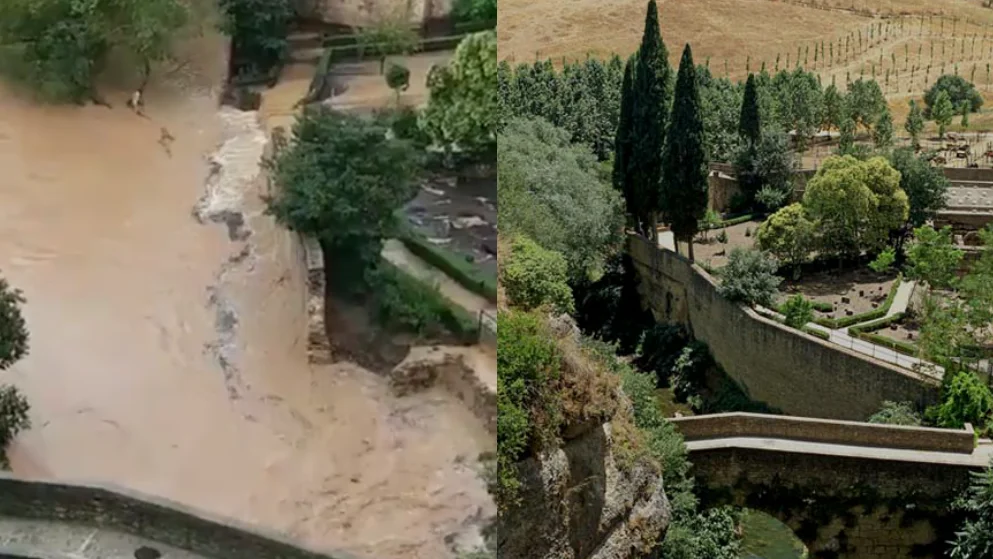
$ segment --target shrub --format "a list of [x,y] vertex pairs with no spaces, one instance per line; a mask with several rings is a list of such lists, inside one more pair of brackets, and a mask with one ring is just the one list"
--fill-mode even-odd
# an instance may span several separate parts
[[640,370],[654,373],[659,384],[663,386],[668,385],[673,368],[683,349],[688,344],[688,338],[685,331],[682,327],[668,324],[656,323],[644,330],[637,352],[637,356],[634,363]]
[[775,275],[779,265],[775,258],[768,254],[760,251],[735,248],[729,255],[727,265],[720,271],[721,283],[718,287],[718,292],[723,296],[731,301],[754,305],[771,306],[779,285],[782,279]]
[[225,15],[224,29],[232,38],[235,59],[236,74],[241,75],[265,74],[282,61],[288,47],[287,37],[289,26],[293,16],[293,8],[289,0],[221,0],[220,5]]
[[428,263],[442,271],[467,289],[495,303],[497,299],[497,280],[495,274],[488,274],[458,255],[434,244],[410,227],[402,227],[399,232],[399,240],[413,253]]
[[801,295],[797,294],[787,300],[783,307],[783,313],[785,316],[785,324],[793,328],[800,329],[809,322],[813,320],[813,306],[810,301],[805,298]]
[[530,239],[524,236],[517,236],[510,243],[509,254],[501,264],[500,269],[501,280],[507,295],[512,303],[527,311],[547,304],[553,306],[558,312],[571,313],[574,309],[572,293],[567,281],[567,264],[565,258],[557,252],[546,250]]
[[884,401],[882,406],[879,411],[872,415],[868,420],[869,423],[882,424],[914,426],[918,426],[922,424],[922,420],[920,416],[914,409],[910,402],[902,402]]
[[25,322],[19,306],[25,302],[25,298],[20,290],[11,288],[6,279],[0,277],[0,370],[6,369],[27,355],[29,347],[29,337]]
[[794,271],[794,277],[798,277],[802,265],[808,258],[814,246],[816,231],[816,224],[808,218],[802,204],[792,204],[781,209],[772,215],[759,227],[756,238],[761,249],[767,251],[781,261],[792,266]]
[[0,385],[0,469],[9,469],[9,464],[5,452],[6,447],[10,444],[19,432],[30,427],[30,420],[28,416],[29,406],[26,399],[15,386]]
[[974,373],[963,371],[955,374],[943,389],[942,399],[941,403],[928,409],[927,414],[938,426],[950,428],[962,428],[967,421],[980,431],[985,429],[987,421],[993,408],[993,397],[988,386],[983,383]]
[[561,363],[561,355],[552,334],[539,314],[505,310],[498,315],[498,442],[498,460],[497,505],[504,511],[517,503],[520,482],[517,477],[516,462],[522,458],[529,447],[540,449],[556,442],[561,415],[558,398]]
[[385,74],[385,80],[389,88],[395,90],[398,100],[401,91],[405,90],[409,87],[410,70],[401,64],[394,63],[390,63]]
[[878,254],[876,258],[869,264],[870,269],[878,273],[884,273],[890,269],[894,264],[896,255],[894,250],[891,248],[887,248]]
[[961,107],[963,103],[967,104],[968,110],[974,112],[979,110],[983,104],[983,98],[972,83],[957,75],[941,75],[931,88],[926,91],[924,97],[926,117],[932,118],[932,111],[937,101],[939,93],[944,92],[948,95],[949,100],[954,107]]
[[441,333],[439,329],[444,328],[464,339],[470,339],[476,332],[476,319],[463,309],[446,299],[435,286],[431,286],[399,269],[383,260],[378,266],[368,274],[369,289],[375,309],[375,315],[380,323],[390,328],[415,333],[422,336],[428,336]]
[[956,509],[964,513],[965,518],[955,533],[955,539],[950,542],[951,548],[949,557],[953,559],[984,559],[990,556],[993,549],[993,503],[993,464],[981,472],[970,472],[972,480],[969,486],[954,504]]
[[964,255],[962,251],[955,247],[950,226],[945,227],[938,231],[928,225],[924,225],[914,230],[914,239],[907,251],[908,266],[907,273],[909,277],[924,281],[936,288],[950,287],[956,279],[956,272]]

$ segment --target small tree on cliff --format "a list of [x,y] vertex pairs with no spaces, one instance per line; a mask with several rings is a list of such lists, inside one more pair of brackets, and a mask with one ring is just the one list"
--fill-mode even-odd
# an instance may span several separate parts
[[648,238],[655,239],[657,216],[661,208],[662,156],[668,109],[671,101],[670,74],[667,51],[660,33],[656,0],[649,0],[642,41],[633,65],[630,95],[630,118],[625,124],[630,128],[617,134],[627,142],[625,151],[617,158],[624,165],[616,174],[617,182],[622,184],[628,211],[634,220],[637,231]]
[[[28,334],[24,320],[19,307],[25,300],[21,292],[11,288],[5,279],[0,278],[0,370],[5,370],[26,355],[28,351]],[[0,469],[5,469],[9,467],[4,450],[19,432],[30,427],[28,415],[29,407],[26,400],[15,387],[0,384]]]
[[663,157],[662,205],[676,239],[685,241],[689,246],[688,258],[693,259],[693,238],[699,230],[698,221],[705,216],[708,200],[707,161],[696,71],[690,46],[686,44],[682,55],[678,73],[673,106]]

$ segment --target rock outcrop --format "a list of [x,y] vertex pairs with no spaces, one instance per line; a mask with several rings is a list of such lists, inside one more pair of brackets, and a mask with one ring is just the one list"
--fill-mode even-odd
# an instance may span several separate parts
[[605,423],[566,442],[559,448],[519,463],[521,494],[528,496],[521,504],[500,516],[498,528],[498,556],[519,559],[633,559],[647,556],[668,526],[670,518],[670,506],[662,486],[662,478],[655,464],[645,458],[626,465],[625,459],[618,456],[616,430],[612,423]]

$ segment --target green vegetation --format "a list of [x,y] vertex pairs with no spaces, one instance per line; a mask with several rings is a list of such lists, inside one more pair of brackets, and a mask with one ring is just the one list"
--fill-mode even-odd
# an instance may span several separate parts
[[919,426],[922,424],[922,418],[914,409],[910,402],[900,402],[884,401],[882,406],[879,411],[872,415],[868,420],[869,423],[894,425]]
[[990,414],[993,410],[993,396],[989,387],[970,372],[962,371],[953,375],[942,391],[942,403],[928,409],[928,417],[940,427],[955,428],[962,428],[966,423],[970,423],[981,432],[985,432]]
[[288,0],[221,0],[219,4],[225,16],[223,29],[231,37],[234,56],[233,66],[235,76],[244,76],[267,75],[271,69],[283,61],[288,47],[287,36],[290,22],[293,15],[293,8]]
[[495,275],[485,273],[464,258],[434,244],[422,235],[413,230],[408,224],[399,228],[398,235],[399,240],[414,254],[452,278],[465,288],[495,303],[497,299],[497,279]]
[[849,84],[845,100],[848,116],[856,126],[860,125],[867,129],[871,129],[880,119],[882,115],[886,110],[886,102],[880,87],[876,81],[861,79],[861,78]]
[[379,61],[379,73],[383,74],[387,56],[394,54],[408,54],[414,51],[418,44],[418,34],[410,24],[409,15],[405,9],[394,9],[385,11],[376,15],[371,25],[361,28],[357,33],[356,42],[361,58],[366,52],[377,57]]
[[497,19],[497,4],[496,0],[456,0],[453,6],[453,13],[457,21],[461,23],[490,22],[495,22]]
[[920,149],[920,142],[919,137],[925,126],[925,121],[923,112],[913,99],[909,101],[910,109],[905,125],[905,129],[911,137],[912,142],[912,146],[915,151]]
[[[4,278],[0,278],[0,371],[5,370],[27,355],[29,347],[29,335],[19,306],[26,301],[19,290],[11,288]],[[5,450],[20,431],[30,428],[30,420],[28,416],[29,406],[24,396],[13,386],[0,384],[0,470],[9,468]]]
[[951,227],[947,226],[938,232],[929,225],[924,225],[914,230],[914,238],[907,251],[907,274],[909,278],[920,280],[936,288],[950,288],[957,279],[956,273],[964,256],[963,252],[955,246]]
[[937,120],[936,112],[942,92],[946,96],[951,106],[956,107],[966,106],[970,112],[976,112],[982,107],[983,98],[972,83],[959,76],[946,74],[939,77],[932,87],[927,90],[924,95],[925,109],[925,115]]
[[459,44],[451,61],[445,66],[436,66],[428,73],[427,84],[430,94],[429,102],[423,113],[423,126],[437,144],[449,152],[454,149],[473,157],[491,157],[496,151],[496,130],[499,108],[497,85],[496,38],[495,30],[467,35]]
[[937,95],[933,107],[930,108],[930,115],[938,126],[939,134],[939,138],[944,138],[945,132],[947,128],[951,123],[955,113],[955,108],[946,91],[940,91]]
[[876,148],[882,150],[889,149],[894,144],[894,127],[892,117],[888,109],[884,109],[875,125],[873,132],[873,140]]
[[499,221],[502,234],[524,234],[544,247],[565,255],[568,262],[571,278],[595,277],[600,274],[607,258],[619,246],[624,222],[620,197],[607,183],[595,156],[583,145],[570,144],[568,133],[541,120],[513,119],[501,132],[497,166],[500,179],[498,191]]
[[180,0],[132,0],[83,2],[75,0],[4,0],[0,6],[0,69],[3,75],[25,86],[43,100],[55,102],[83,102],[96,99],[95,81],[106,67],[111,52],[122,54],[132,68],[141,71],[146,79],[152,64],[168,57],[173,39],[195,18],[190,5]]
[[525,236],[518,236],[509,241],[509,253],[501,264],[500,276],[508,297],[512,304],[525,310],[529,310],[549,305],[559,312],[570,313],[574,311],[573,295],[567,281],[567,262],[561,254],[543,248]]
[[955,504],[955,508],[964,514],[965,518],[955,535],[955,539],[950,542],[951,546],[949,557],[953,559],[983,559],[993,554],[993,464],[982,472],[970,472],[972,482]]
[[436,286],[429,285],[382,259],[365,276],[368,292],[374,294],[372,300],[375,316],[382,325],[395,330],[411,332],[425,338],[436,338],[444,335],[443,328],[465,341],[472,341],[478,333],[477,319],[461,307],[451,302],[439,292]]
[[778,287],[782,280],[776,273],[778,268],[778,261],[772,256],[762,251],[734,248],[728,257],[728,263],[720,272],[721,283],[718,287],[718,292],[727,299],[749,305],[759,305],[770,307],[778,291]]
[[396,101],[398,105],[401,92],[407,89],[409,85],[410,72],[408,68],[400,64],[395,63],[391,63],[386,71],[385,78],[387,84],[389,88],[394,90],[396,94]]
[[899,148],[891,151],[888,159],[891,166],[900,173],[900,187],[907,195],[909,207],[908,219],[900,239],[905,238],[912,228],[919,227],[923,225],[934,216],[935,212],[945,207],[945,196],[950,183],[939,168],[933,166],[921,157],[917,157],[911,149],[905,148]]
[[820,325],[833,329],[843,328],[864,322],[875,320],[885,316],[892,304],[901,282],[901,276],[898,276],[896,280],[891,287],[886,299],[883,304],[876,308],[859,314],[832,319],[821,317],[816,318],[814,322]]
[[745,143],[735,156],[735,170],[741,187],[749,202],[759,202],[759,207],[765,211],[776,211],[789,197],[793,191],[792,179],[794,167],[794,155],[785,132],[775,128],[768,128],[763,133],[757,143]]
[[641,46],[637,52],[627,63],[621,96],[621,122],[615,137],[614,185],[624,196],[628,213],[637,231],[646,238],[656,239],[656,219],[660,211],[678,212],[679,208],[663,208],[662,184],[664,135],[669,121],[668,109],[672,101],[671,70],[668,64],[668,54],[660,33],[656,0],[649,0]]
[[690,46],[686,45],[681,60],[677,76],[673,106],[662,161],[662,209],[676,240],[685,242],[689,248],[689,259],[694,257],[692,240],[698,231],[698,222],[706,213],[708,201],[707,158],[704,142],[697,77]]
[[758,246],[793,268],[793,276],[796,280],[800,275],[802,265],[807,261],[814,247],[817,238],[816,223],[807,217],[807,212],[801,204],[795,203],[781,209],[772,215],[759,227],[756,238]]
[[805,298],[801,294],[797,294],[787,300],[782,309],[785,318],[783,323],[793,328],[800,329],[813,320],[813,306],[810,301]]
[[888,272],[892,268],[896,258],[896,252],[891,248],[887,248],[880,252],[873,261],[869,262],[869,268],[875,272],[880,274]]

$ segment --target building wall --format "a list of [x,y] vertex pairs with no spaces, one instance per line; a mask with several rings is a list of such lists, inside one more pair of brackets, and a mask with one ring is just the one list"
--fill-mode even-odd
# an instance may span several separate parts
[[659,320],[685,325],[694,338],[707,343],[716,361],[751,398],[778,408],[791,415],[810,417],[862,421],[878,411],[884,401],[908,401],[924,405],[936,402],[938,384],[936,380],[890,365],[801,332],[760,316],[752,310],[726,300],[717,291],[715,282],[706,272],[675,253],[654,246],[643,238],[629,236],[628,248],[640,278],[640,289],[643,300]]

